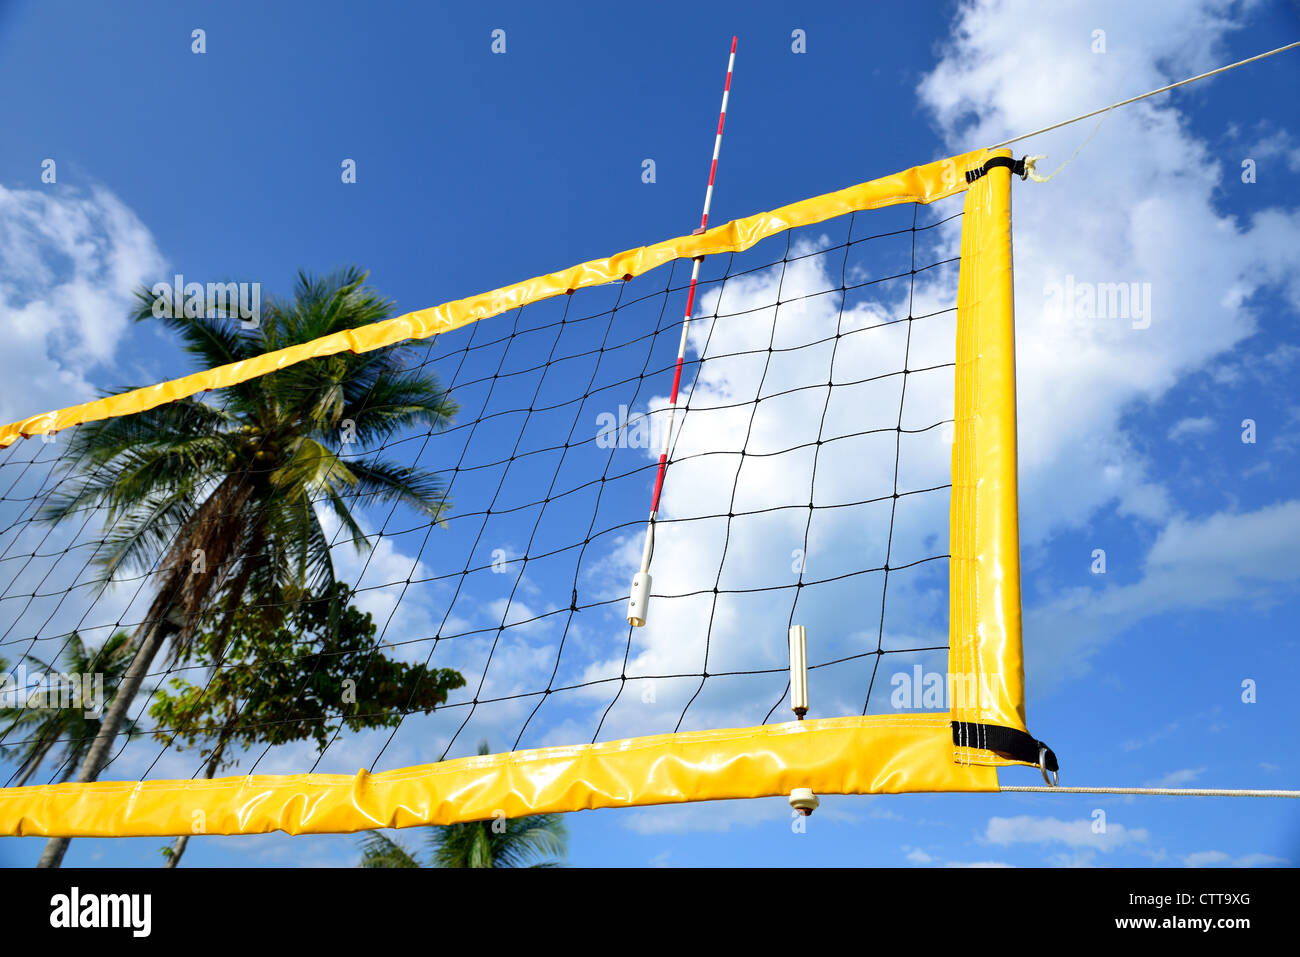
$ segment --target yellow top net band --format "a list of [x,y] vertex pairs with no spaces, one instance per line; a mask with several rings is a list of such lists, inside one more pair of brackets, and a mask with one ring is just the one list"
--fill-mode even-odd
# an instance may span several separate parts
[[303,361],[347,351],[360,353],[451,331],[471,323],[574,290],[638,276],[673,260],[744,251],[764,238],[789,229],[815,224],[852,212],[910,202],[929,203],[965,190],[964,171],[984,160],[987,151],[979,150],[922,166],[717,226],[700,235],[684,236],[585,263],[491,291],[267,353],[260,356],[63,409],[38,414],[0,428],[0,447],[7,447],[20,437],[53,433],[81,423],[137,413],[185,397],[247,381]]

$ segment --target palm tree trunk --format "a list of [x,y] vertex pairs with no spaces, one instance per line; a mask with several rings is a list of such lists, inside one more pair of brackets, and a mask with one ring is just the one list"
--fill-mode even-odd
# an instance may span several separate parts
[[[166,640],[168,628],[165,616],[159,616],[150,623],[143,641],[139,646],[119,685],[99,727],[98,732],[82,763],[76,783],[88,783],[94,781],[106,763],[135,696],[154,659]],[[38,868],[55,868],[60,866],[70,842],[68,837],[54,837],[48,841],[37,864]]]
[[171,852],[162,866],[166,869],[177,868],[180,859],[186,849],[190,835],[179,835],[175,840],[172,846]]
[[[179,835],[174,842],[171,853],[167,858],[163,866],[166,870],[177,867],[182,856],[186,849],[190,835]],[[229,739],[224,736],[215,748],[207,764],[204,777],[208,779],[213,778]]]

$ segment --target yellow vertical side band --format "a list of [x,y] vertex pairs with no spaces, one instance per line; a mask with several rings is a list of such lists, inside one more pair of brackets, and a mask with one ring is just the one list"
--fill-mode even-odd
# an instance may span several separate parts
[[[953,720],[1025,731],[1018,512],[1016,399],[1011,227],[1011,170],[996,166],[968,187],[965,199],[959,284],[950,537],[950,674],[954,689],[952,710]],[[960,763],[1011,764],[971,740],[952,749]],[[995,150],[987,156],[1010,156],[1009,150]]]
[[737,729],[670,734],[585,745],[539,749],[465,758],[382,773],[320,774],[48,785],[0,789],[0,835],[121,837],[192,834],[195,820],[203,820],[206,834],[256,834],[279,830],[292,834],[352,832],[383,827],[406,827],[587,809],[788,795],[793,788],[808,787],[820,794],[928,792],[990,792],[998,790],[995,768],[955,765],[949,758],[951,735],[947,713],[821,719]]

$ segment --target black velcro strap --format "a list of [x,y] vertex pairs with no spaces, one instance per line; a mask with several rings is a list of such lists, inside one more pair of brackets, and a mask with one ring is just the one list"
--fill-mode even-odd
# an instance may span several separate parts
[[1024,158],[1017,160],[1007,157],[995,157],[988,160],[983,166],[966,171],[965,176],[968,184],[973,183],[982,177],[991,169],[1001,167],[1008,167],[1013,174],[1025,178],[1027,174]]
[[1048,772],[1059,772],[1058,760],[1052,750],[1026,732],[1002,726],[953,721],[953,742],[955,746],[994,751],[1015,760],[1039,765],[1041,752],[1044,766]]

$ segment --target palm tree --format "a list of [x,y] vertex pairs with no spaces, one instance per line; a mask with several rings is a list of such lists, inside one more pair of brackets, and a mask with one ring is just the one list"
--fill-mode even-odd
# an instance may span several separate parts
[[[446,487],[435,473],[380,457],[344,457],[352,441],[358,448],[375,447],[399,429],[416,426],[444,429],[457,408],[432,373],[407,367],[408,342],[364,354],[343,353],[309,360],[225,389],[221,407],[191,396],[143,412],[81,425],[72,433],[65,462],[77,464],[40,516],[54,523],[86,508],[104,508],[106,534],[96,557],[108,576],[126,568],[155,571],[158,581],[152,604],[131,640],[137,650],[78,773],[78,782],[96,781],[143,678],[168,639],[174,655],[182,653],[205,620],[217,619],[227,633],[242,601],[254,601],[274,617],[309,591],[334,583],[329,537],[315,514],[317,503],[329,509],[360,551],[369,544],[346,499],[401,501],[439,521],[447,503]],[[352,268],[323,278],[300,273],[292,300],[268,299],[254,330],[225,317],[188,316],[179,308],[155,317],[155,298],[141,290],[135,320],[157,319],[175,333],[203,368],[220,366],[389,318],[393,306],[364,286],[366,274]],[[66,837],[50,840],[38,866],[58,866],[66,850]]]
[[[0,707],[0,740],[16,734],[20,744],[0,747],[0,753],[19,763],[17,786],[25,785],[59,743],[64,744],[58,762],[63,771],[58,781],[66,781],[77,769],[98,732],[101,721],[81,707],[25,708],[20,701],[17,707]],[[103,675],[104,696],[110,697],[119,684],[134,653],[128,632],[116,632],[98,649],[88,649],[77,632],[73,632],[63,652],[63,673],[69,675]],[[43,670],[51,682],[60,670],[30,654],[25,659]],[[122,728],[129,736],[138,732],[134,722],[127,720]]]
[[[518,818],[471,822],[431,827],[429,838],[429,867],[453,868],[559,867],[566,848],[567,832],[560,814],[545,814]],[[417,868],[422,866],[410,850],[380,833],[371,831],[362,836],[363,857],[359,866],[365,868]],[[494,824],[501,830],[494,832]]]
[[[561,865],[567,846],[567,829],[561,814],[543,814],[510,819],[502,818],[430,827],[428,867],[451,868],[557,867]],[[411,851],[377,831],[371,831],[361,837],[363,856],[359,866],[365,868],[417,868],[422,866]],[[487,743],[482,743],[478,754],[489,754]]]

